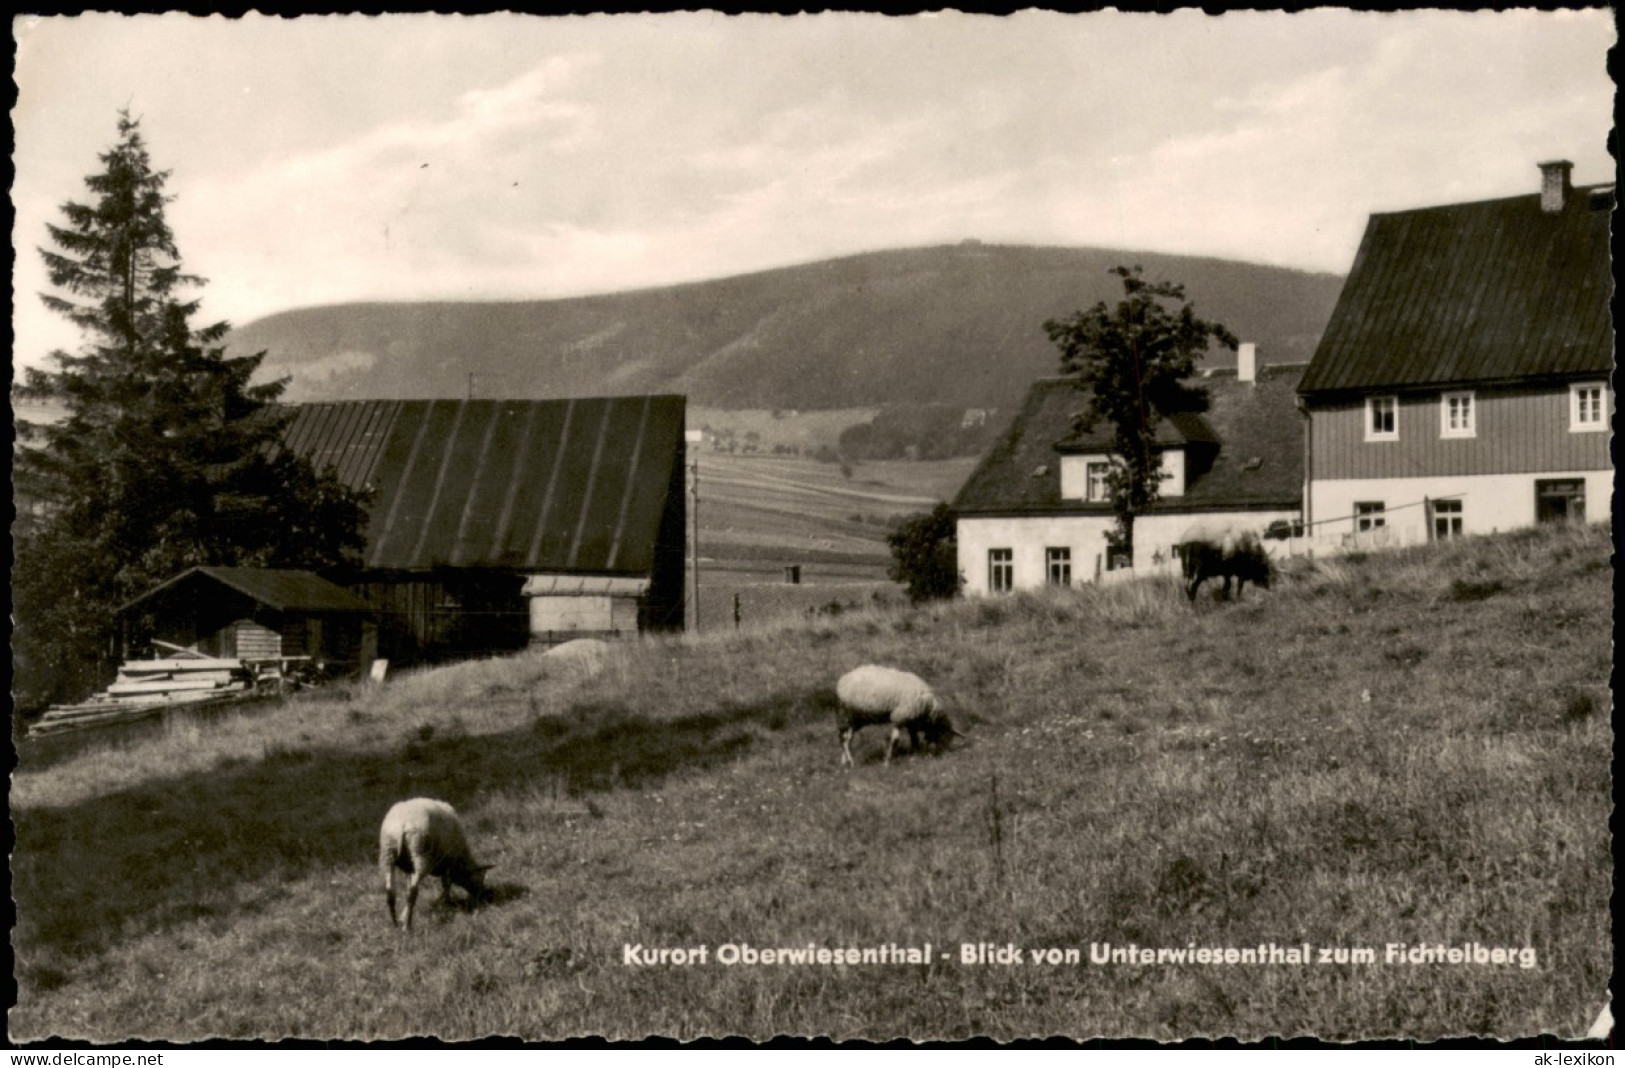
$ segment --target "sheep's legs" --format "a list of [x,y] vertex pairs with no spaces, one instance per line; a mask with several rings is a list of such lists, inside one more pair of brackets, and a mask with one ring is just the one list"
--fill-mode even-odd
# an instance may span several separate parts
[[894,748],[901,737],[902,731],[901,727],[893,726],[888,740],[883,763],[889,764]]
[[410,933],[421,877],[421,872],[416,865],[413,872],[409,875],[407,894],[405,924],[406,930]]
[[392,926],[399,926],[399,920],[396,906],[395,881],[394,872],[391,868],[385,875],[386,904]]
[[854,730],[843,728],[840,732],[843,753],[841,761],[841,766],[850,766],[854,764],[851,748],[851,741],[855,734]]

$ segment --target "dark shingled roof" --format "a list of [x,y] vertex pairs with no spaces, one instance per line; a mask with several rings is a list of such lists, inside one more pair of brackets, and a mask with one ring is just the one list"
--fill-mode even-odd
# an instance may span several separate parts
[[1573,188],[1562,211],[1543,213],[1538,195],[1372,215],[1350,275],[1301,387],[1305,394],[1604,375],[1612,368],[1610,221],[1613,197],[1609,187]]
[[684,445],[685,399],[680,396],[636,396],[546,401],[451,400],[318,403],[299,406],[284,443],[322,467],[330,464],[349,486],[374,486],[363,563],[369,569],[414,570],[445,566],[632,574],[652,572],[658,531]]
[[[1154,440],[1157,445],[1177,447],[1195,443],[1216,445],[1218,440],[1213,430],[1202,415],[1194,413],[1176,413],[1171,416],[1159,416],[1154,426]],[[1099,452],[1109,450],[1114,438],[1110,425],[1102,420],[1086,432],[1077,430],[1056,443],[1056,448],[1063,453]]]
[[333,612],[371,612],[371,606],[355,594],[322,578],[310,571],[287,569],[200,566],[189,569],[120,607],[120,613],[183,584],[203,577],[227,586],[276,611]]
[[[1190,478],[1184,496],[1164,498],[1157,506],[1159,511],[1208,511],[1247,508],[1296,508],[1302,506],[1302,424],[1295,405],[1302,367],[1262,368],[1257,384],[1240,383],[1234,376],[1217,376],[1196,382],[1209,390],[1211,406],[1199,422],[1219,444],[1209,469]],[[1035,383],[1009,429],[970,476],[953,504],[960,514],[1111,514],[1109,505],[1060,499],[1060,443],[1071,453],[1079,450],[1072,423],[1086,399],[1073,378],[1050,378]],[[1203,441],[1170,427],[1170,436],[1190,443]],[[1189,419],[1179,419],[1188,429],[1195,430]]]

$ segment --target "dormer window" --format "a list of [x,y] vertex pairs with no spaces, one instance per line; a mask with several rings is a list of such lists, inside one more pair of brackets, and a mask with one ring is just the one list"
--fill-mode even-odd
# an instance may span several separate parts
[[1474,394],[1469,391],[1443,393],[1441,400],[1441,438],[1468,438],[1476,436]]
[[1374,396],[1366,399],[1365,440],[1369,442],[1378,441],[1397,441],[1399,437],[1397,419],[1397,398],[1393,396]]
[[1085,467],[1086,484],[1084,500],[1103,503],[1109,501],[1109,488],[1107,480],[1110,470],[1110,464],[1106,461],[1088,461]]

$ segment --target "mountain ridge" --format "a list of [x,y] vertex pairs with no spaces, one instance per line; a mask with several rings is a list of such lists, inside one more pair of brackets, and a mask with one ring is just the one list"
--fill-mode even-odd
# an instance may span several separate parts
[[[233,354],[267,351],[262,377],[288,377],[291,401],[475,396],[528,398],[640,393],[684,393],[697,405],[721,408],[826,409],[902,403],[1006,408],[1017,403],[1031,381],[1055,371],[1056,353],[1041,324],[1122,295],[1111,266],[1141,264],[1149,277],[1181,283],[1200,315],[1225,323],[1241,340],[1256,342],[1265,363],[1307,363],[1341,290],[1342,276],[1214,258],[1103,249],[966,243],[869,252],[722,278],[590,296],[506,301],[353,302],[290,309],[234,329],[227,342]],[[1233,355],[1211,353],[1209,367],[1232,366]]]

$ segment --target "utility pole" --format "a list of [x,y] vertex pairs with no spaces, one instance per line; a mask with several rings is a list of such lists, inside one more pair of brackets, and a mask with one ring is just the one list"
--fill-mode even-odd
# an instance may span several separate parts
[[699,588],[700,571],[698,546],[699,542],[699,478],[698,469],[699,447],[703,441],[703,431],[689,430],[685,432],[685,442],[688,449],[689,485],[690,498],[689,507],[691,530],[689,541],[690,557],[690,599],[692,606],[695,633],[700,630],[700,611]]

